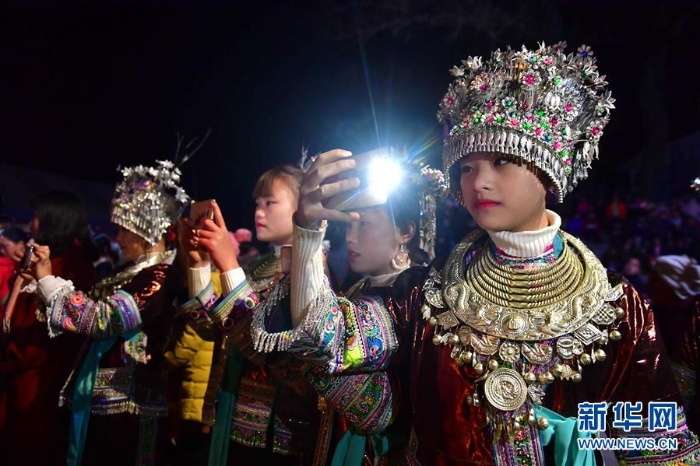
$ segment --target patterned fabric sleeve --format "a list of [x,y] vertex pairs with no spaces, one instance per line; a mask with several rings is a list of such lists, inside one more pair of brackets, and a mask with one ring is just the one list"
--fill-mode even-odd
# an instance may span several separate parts
[[174,276],[169,273],[169,264],[161,263],[142,270],[118,291],[104,299],[93,299],[81,291],[76,290],[71,282],[54,276],[46,277],[39,281],[37,292],[46,305],[46,314],[50,335],[55,336],[65,332],[77,333],[99,339],[108,338],[128,332],[161,318],[164,313],[169,312],[165,302],[170,295],[170,289],[175,283]]
[[337,297],[327,285],[317,299],[312,303],[304,320],[294,332],[288,351],[315,365],[325,366],[325,371],[330,374],[334,374],[372,370],[377,371],[385,369],[398,349],[398,342],[392,317],[386,308],[382,299],[375,296],[363,296],[353,301]]
[[222,327],[225,332],[230,331],[236,323],[244,319],[257,306],[260,301],[260,297],[251,287],[245,279],[237,285],[232,291],[218,301],[212,308],[207,311],[211,320]]
[[57,336],[64,332],[76,333],[98,339],[109,338],[141,327],[142,322],[138,306],[132,295],[120,290],[105,300],[100,301],[92,300],[81,291],[76,291],[70,282],[68,282],[54,293],[46,311],[50,336]]
[[196,321],[205,318],[208,320],[208,313],[217,301],[217,295],[215,294],[212,282],[209,282],[204,288],[200,290],[198,294],[187,301],[180,306],[180,311],[184,314],[191,320]]

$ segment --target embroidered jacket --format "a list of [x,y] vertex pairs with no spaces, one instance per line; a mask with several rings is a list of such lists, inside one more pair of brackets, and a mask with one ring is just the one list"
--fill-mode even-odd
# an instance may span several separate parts
[[[199,304],[199,312],[205,312],[210,320],[218,325],[224,336],[222,353],[213,365],[205,402],[205,422],[209,420],[211,402],[221,386],[224,391],[236,390],[235,402],[231,416],[230,437],[236,444],[285,455],[301,456],[303,464],[313,464],[320,416],[317,406],[317,395],[304,377],[300,363],[284,355],[263,355],[255,351],[251,338],[251,324],[253,311],[261,302],[274,303],[269,314],[273,326],[288,328],[289,300],[284,296],[278,296],[287,292],[284,284],[275,284],[271,272],[275,272],[275,256],[266,255],[254,263],[260,265],[254,270],[248,270],[239,283],[228,274],[222,274],[222,286],[225,291],[231,291],[213,306],[200,306],[207,298],[200,293],[184,305],[196,309]],[[234,388],[226,385],[234,382],[224,374],[234,372],[236,368],[242,372],[236,380]],[[234,446],[231,454],[246,456],[246,451]]]
[[[66,332],[88,336],[95,340],[114,338],[115,342],[101,359],[92,395],[92,414],[144,413],[163,417],[167,412],[165,401],[166,382],[162,369],[163,353],[168,332],[174,313],[172,302],[179,284],[171,265],[175,253],[170,251],[137,264],[116,275],[97,284],[89,294],[74,289],[71,282],[56,277],[47,283],[45,279],[39,282],[38,291],[47,304],[46,313],[50,334],[55,335]],[[61,404],[68,403],[71,397],[73,381],[78,371],[74,371],[61,396]],[[83,351],[76,368],[80,368],[89,350],[90,342]]]

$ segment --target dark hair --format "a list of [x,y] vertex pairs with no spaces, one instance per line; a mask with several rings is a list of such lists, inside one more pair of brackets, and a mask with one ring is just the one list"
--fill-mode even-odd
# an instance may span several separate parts
[[428,255],[424,250],[420,248],[420,234],[419,229],[421,217],[421,189],[414,183],[405,178],[390,194],[387,207],[396,227],[402,230],[407,230],[412,222],[414,226],[414,234],[407,246],[409,256],[413,265],[421,265],[426,264],[430,261]]
[[22,242],[26,243],[29,239],[28,235],[21,229],[17,227],[11,227],[0,230],[0,237],[6,238],[14,243]]
[[37,243],[49,246],[52,256],[61,256],[71,249],[77,240],[84,246],[87,254],[90,259],[99,257],[89,229],[85,207],[80,197],[71,192],[57,191],[50,191],[39,194],[29,203],[39,223],[39,228],[34,239]]
[[279,179],[285,182],[292,193],[296,202],[298,201],[299,189],[302,183],[304,173],[300,168],[289,165],[282,166],[273,168],[263,173],[256,183],[253,192],[253,198],[266,197],[271,196],[274,182]]

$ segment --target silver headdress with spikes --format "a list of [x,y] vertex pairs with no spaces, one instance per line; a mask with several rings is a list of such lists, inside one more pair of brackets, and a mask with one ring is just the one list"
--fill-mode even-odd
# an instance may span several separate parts
[[195,146],[197,138],[189,142],[181,153],[183,139],[179,135],[175,162],[158,160],[155,167],[141,166],[121,168],[123,180],[116,185],[111,205],[111,221],[145,239],[150,245],[156,245],[165,233],[170,225],[179,219],[190,199],[183,188],[179,186],[181,173],[179,167],[193,156],[210,134],[208,131],[200,143]]
[[[542,43],[537,50],[498,50],[492,53],[490,60],[483,61],[481,57],[470,57],[451,70],[454,80],[440,104],[438,119],[452,127],[445,141],[443,156],[444,170],[447,176],[456,161],[473,152],[498,152],[518,157],[542,170],[552,182],[560,202],[575,187],[579,180],[586,178],[592,161],[598,157],[598,143],[609,120],[614,101],[607,87],[605,76],[599,75],[591,48],[583,44],[575,54],[564,54],[565,42],[547,47]],[[459,190],[459,186],[450,186],[453,194]]]

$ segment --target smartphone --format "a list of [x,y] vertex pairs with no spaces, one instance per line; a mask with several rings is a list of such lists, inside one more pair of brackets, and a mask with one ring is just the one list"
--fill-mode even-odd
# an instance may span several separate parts
[[190,204],[190,211],[189,218],[193,221],[195,225],[200,223],[203,219],[207,218],[213,221],[214,217],[212,203],[212,199],[207,200],[199,201]]
[[20,269],[23,270],[28,268],[31,266],[31,262],[32,258],[35,248],[34,246],[30,244],[31,245],[27,245],[25,253],[23,257],[20,265]]
[[356,162],[356,166],[353,170],[349,170],[327,180],[328,183],[356,177],[361,181],[359,187],[339,193],[327,199],[323,203],[326,208],[344,211],[350,211],[366,207],[377,206],[385,204],[391,191],[390,180],[395,178],[396,173],[383,172],[389,165],[380,162],[393,153],[393,149],[382,148],[352,156]]

